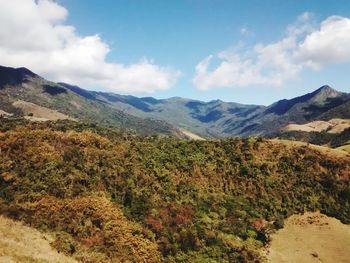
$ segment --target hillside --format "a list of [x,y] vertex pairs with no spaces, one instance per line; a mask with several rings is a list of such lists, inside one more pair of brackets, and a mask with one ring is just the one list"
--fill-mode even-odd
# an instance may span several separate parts
[[290,124],[304,124],[312,121],[321,120],[326,121],[337,118],[340,119],[348,119],[349,117],[348,111],[344,111],[350,101],[350,95],[348,94],[339,92],[328,86],[324,86],[311,93],[288,100],[281,100],[269,106],[261,113],[253,119],[249,121],[250,123],[250,128],[245,130],[245,135],[252,135],[258,133],[268,135],[273,133],[277,133],[286,126]]
[[0,67],[0,115],[7,116],[12,113],[16,116],[31,115],[29,119],[46,119],[69,118],[132,130],[147,135],[158,134],[183,138],[191,137],[180,131],[184,130],[200,137],[207,138],[219,138],[235,136],[246,136],[257,135],[268,136],[282,132],[290,125],[303,125],[317,121],[327,122],[333,119],[350,119],[350,95],[335,90],[328,86],[324,86],[308,94],[287,100],[283,99],[269,106],[253,105],[247,105],[231,102],[224,102],[220,100],[215,100],[207,102],[177,97],[166,99],[157,99],[150,97],[139,98],[134,96],[86,90],[76,86],[64,83],[54,83],[46,80],[25,68],[15,68]]
[[12,114],[16,116],[28,116],[33,119],[38,120],[43,120],[47,119],[51,120],[71,118],[89,122],[97,123],[101,125],[116,127],[135,131],[142,134],[152,135],[158,134],[183,137],[183,135],[179,130],[163,121],[140,118],[111,107],[106,103],[81,96],[59,84],[48,81],[28,70],[23,68],[14,69],[0,66],[0,110],[8,114]]
[[[350,127],[347,127],[347,120],[341,120],[339,125],[334,125],[328,122],[321,121],[311,123],[313,126],[315,123],[322,124],[317,127],[321,129],[316,132],[313,128],[307,127],[310,123],[303,125],[294,126],[295,130],[286,130],[274,133],[269,136],[271,138],[275,138],[306,142],[308,143],[326,146],[332,148],[343,149],[348,152],[348,146],[350,143]],[[326,130],[322,128],[327,127]],[[309,129],[306,132],[305,129]],[[302,130],[299,129],[302,128]]]
[[338,119],[332,119],[328,121],[315,121],[303,124],[290,124],[283,128],[284,133],[285,132],[295,131],[314,132],[321,132],[325,131],[328,133],[334,134],[338,134],[344,131],[345,129],[350,128],[350,120]]
[[57,250],[78,261],[89,262],[131,261],[136,262],[263,262],[262,248],[270,242],[270,232],[283,227],[283,220],[293,214],[318,210],[345,223],[350,224],[350,158],[347,154],[339,155],[329,148],[326,152],[313,146],[260,139],[229,139],[214,141],[185,141],[172,138],[141,137],[128,135],[69,120],[35,123],[8,120],[1,123],[0,144],[0,211],[2,215],[28,224],[55,237],[51,245]]

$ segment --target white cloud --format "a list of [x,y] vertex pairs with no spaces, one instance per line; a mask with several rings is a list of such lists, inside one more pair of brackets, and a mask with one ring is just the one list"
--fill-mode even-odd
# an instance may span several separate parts
[[[194,85],[199,89],[204,90],[223,87],[242,87],[254,85],[282,86],[286,81],[297,78],[302,70],[307,69],[317,70],[329,64],[350,63],[350,19],[345,17],[340,17],[332,16],[323,21],[320,25],[316,26],[311,13],[303,13],[294,24],[289,26],[285,37],[279,41],[265,45],[259,44],[245,49],[237,48],[232,51],[228,50],[220,52],[216,55],[211,55],[202,60],[196,67],[196,74],[193,80]],[[211,69],[211,63],[214,59],[219,62],[217,67]]]
[[348,18],[337,16],[331,16],[321,23],[320,28],[307,35],[304,40],[299,46],[298,55],[299,59],[310,62],[318,67],[331,63],[336,64],[346,63],[350,62],[350,19]]
[[106,57],[110,51],[109,47],[98,35],[80,36],[76,31],[74,27],[66,24],[68,12],[65,8],[50,0],[0,0],[0,64],[17,67],[25,66],[51,80],[71,83],[90,88],[105,88],[111,91],[128,93],[135,92],[152,92],[167,89],[174,84],[180,75],[179,71],[166,67],[160,66],[149,60],[143,59],[134,64],[128,65],[106,62]]

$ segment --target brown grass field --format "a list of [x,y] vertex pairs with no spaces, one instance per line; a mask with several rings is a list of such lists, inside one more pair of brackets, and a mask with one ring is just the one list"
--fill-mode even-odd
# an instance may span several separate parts
[[345,263],[350,262],[350,226],[343,224],[338,220],[334,218],[328,217],[318,212],[306,213],[303,215],[294,215],[286,220],[284,228],[272,234],[272,241],[270,247],[266,250],[268,262],[275,263],[310,263],[319,262],[328,263]]
[[283,130],[286,131],[295,131],[314,132],[318,132],[325,131],[325,130],[329,133],[340,133],[350,126],[350,120],[346,119],[332,119],[328,121],[315,121],[303,124],[290,124],[286,126]]
[[23,225],[20,222],[16,222],[0,215],[0,263],[18,263],[22,262],[31,263],[72,263],[77,261],[68,257],[61,253],[59,253],[51,247],[50,242],[52,238],[49,235],[45,235],[34,229]]
[[74,120],[67,115],[66,115],[55,110],[40,106],[36,104],[28,102],[21,100],[19,100],[15,102],[14,101],[13,105],[18,108],[22,109],[22,110],[26,115],[31,114],[34,116],[26,116],[27,119],[35,121],[59,120],[63,119],[67,119]]

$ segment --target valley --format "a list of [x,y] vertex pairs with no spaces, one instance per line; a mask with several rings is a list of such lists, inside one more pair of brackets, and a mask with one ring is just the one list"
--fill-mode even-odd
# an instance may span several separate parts
[[350,1],[192,0],[103,0],[0,0],[0,263],[335,263],[350,263],[350,92],[349,81],[350,59]]

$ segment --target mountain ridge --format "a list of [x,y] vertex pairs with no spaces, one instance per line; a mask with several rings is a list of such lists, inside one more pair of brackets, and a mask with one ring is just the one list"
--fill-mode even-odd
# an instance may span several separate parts
[[[350,104],[350,95],[336,90],[327,85],[321,87],[312,92],[293,98],[280,100],[267,106],[242,104],[235,102],[226,102],[219,100],[203,101],[179,97],[173,97],[165,99],[158,99],[151,97],[138,97],[130,95],[121,95],[110,92],[94,91],[87,90],[77,86],[61,82],[55,83],[47,81],[38,75],[25,68],[16,68],[0,67],[0,87],[4,95],[12,96],[18,99],[29,99],[31,103],[38,103],[39,105],[68,113],[78,118],[95,110],[94,114],[90,114],[88,120],[103,122],[107,119],[114,124],[118,118],[124,119],[117,121],[123,127],[131,119],[135,119],[132,129],[139,130],[137,122],[146,122],[152,120],[150,126],[160,125],[159,121],[163,122],[163,130],[159,133],[176,134],[182,129],[187,130],[202,137],[215,138],[234,136],[266,135],[280,131],[288,124],[303,124],[311,121],[338,118],[350,118],[349,108]],[[22,85],[21,94],[14,95],[9,89],[4,93],[5,86],[17,86]],[[11,114],[14,110],[12,104],[0,109],[5,111],[10,109]],[[58,104],[57,98],[60,98],[59,102],[65,101],[66,108]],[[86,113],[79,109],[79,103],[84,105]],[[76,106],[66,106],[68,100]],[[37,91],[30,90],[33,86],[37,86]],[[23,87],[31,86],[24,91]],[[100,115],[106,114],[105,119]],[[28,85],[28,80],[33,82]],[[3,95],[2,100],[6,100]]]
[[145,119],[134,116],[114,108],[110,107],[104,102],[88,99],[74,92],[59,84],[47,80],[24,68],[15,68],[0,67],[0,74],[1,78],[0,93],[1,110],[14,115],[14,117],[19,116],[25,116],[25,114],[33,115],[33,113],[26,113],[21,109],[15,106],[17,101],[22,101],[34,104],[67,115],[71,118],[87,122],[98,123],[102,125],[125,129],[145,135],[157,135],[155,134],[170,136],[183,137],[184,135],[175,127],[163,121],[159,120]]

